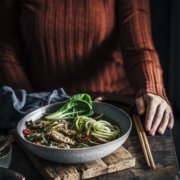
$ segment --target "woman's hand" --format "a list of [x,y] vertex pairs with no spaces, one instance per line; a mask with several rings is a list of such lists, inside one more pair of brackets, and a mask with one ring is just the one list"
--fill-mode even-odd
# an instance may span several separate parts
[[172,110],[169,104],[162,98],[160,96],[149,93],[147,93],[142,96],[138,97],[136,100],[136,104],[139,115],[144,115],[142,114],[146,113],[145,120],[145,128],[148,132],[149,130],[150,135],[155,135],[156,131],[157,131],[161,134],[163,134],[168,126],[171,130],[174,124],[174,119]]

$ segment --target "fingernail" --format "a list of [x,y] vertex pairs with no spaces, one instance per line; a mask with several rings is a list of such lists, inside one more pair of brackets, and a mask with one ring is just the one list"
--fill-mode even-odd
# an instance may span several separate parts
[[171,129],[172,129],[172,125],[169,125],[168,128]]
[[150,127],[148,126],[146,126],[146,130],[149,131],[150,131]]
[[153,136],[154,136],[154,132],[152,131],[149,133]]
[[161,134],[163,134],[163,133],[162,129],[161,129],[157,131]]

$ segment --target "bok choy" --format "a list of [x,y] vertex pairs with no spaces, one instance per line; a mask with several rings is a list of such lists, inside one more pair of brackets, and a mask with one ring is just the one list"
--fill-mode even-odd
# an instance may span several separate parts
[[67,102],[63,105],[55,112],[49,114],[45,116],[45,119],[49,120],[66,119],[72,119],[78,116],[82,115],[89,116],[93,114],[94,112],[92,108],[92,101],[91,96],[85,93],[83,94],[77,94],[71,97],[70,98]]

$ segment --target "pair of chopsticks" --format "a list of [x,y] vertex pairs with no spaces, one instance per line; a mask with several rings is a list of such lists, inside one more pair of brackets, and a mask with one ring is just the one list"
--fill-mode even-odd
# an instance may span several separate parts
[[137,115],[133,115],[134,121],[136,128],[139,138],[142,148],[142,149],[144,153],[145,158],[148,166],[153,168],[154,169],[156,168],[152,154],[151,150],[146,134],[141,121],[139,116]]

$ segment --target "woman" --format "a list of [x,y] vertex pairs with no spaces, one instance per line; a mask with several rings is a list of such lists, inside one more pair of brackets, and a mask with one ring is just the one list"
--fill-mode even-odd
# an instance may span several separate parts
[[167,99],[163,83],[162,72],[157,54],[154,48],[151,37],[150,28],[150,21],[149,4],[148,0],[63,0],[8,0],[0,2],[0,84],[12,86],[14,88],[23,88],[30,91],[41,91],[50,90],[62,86],[70,93],[82,92],[111,93],[122,93],[120,94],[132,93],[136,93],[136,103],[139,115],[146,113],[145,128],[153,136],[157,130],[162,135],[167,127],[172,128],[174,123],[172,110]]

